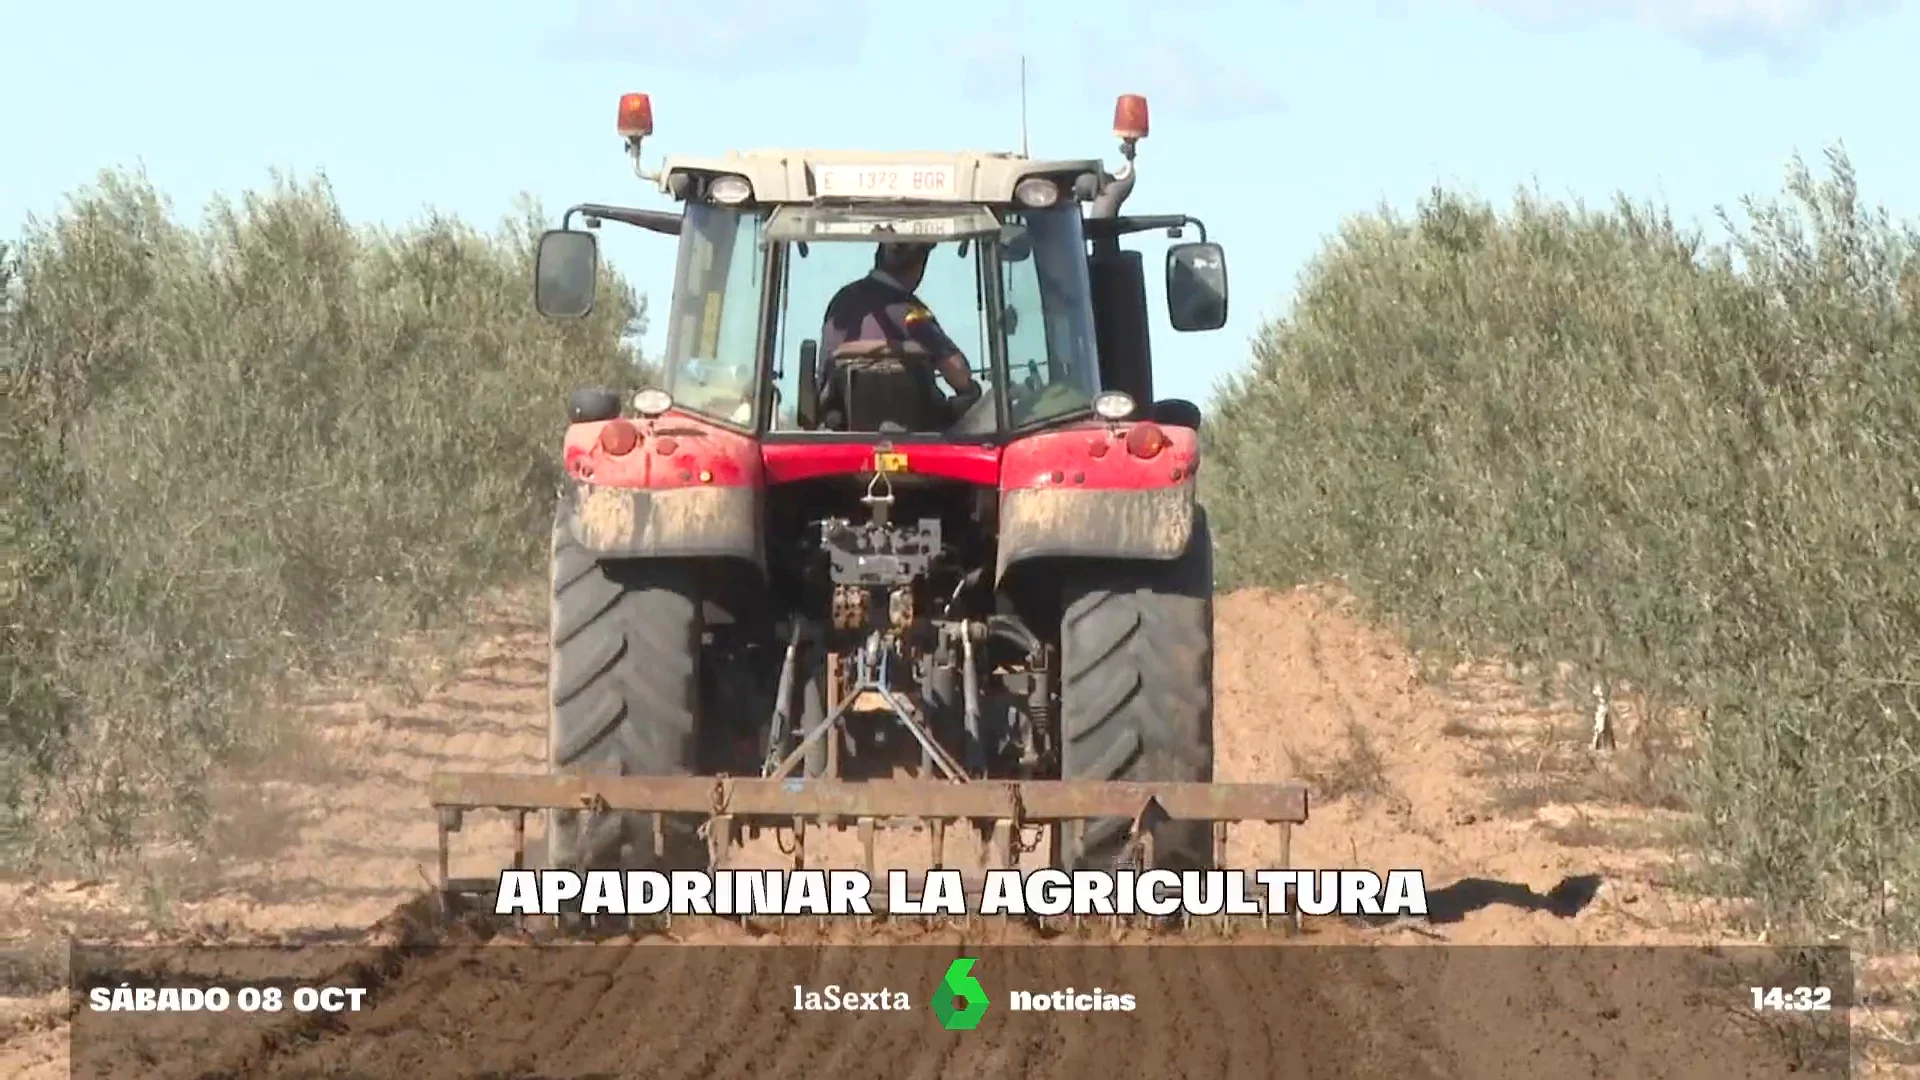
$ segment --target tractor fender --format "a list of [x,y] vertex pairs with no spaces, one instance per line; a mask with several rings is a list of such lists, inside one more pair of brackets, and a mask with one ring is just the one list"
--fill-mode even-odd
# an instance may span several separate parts
[[[619,419],[571,424],[566,432],[562,512],[574,541],[599,558],[727,558],[747,561],[764,572],[765,556],[761,525],[763,469],[757,445],[748,437],[678,413],[669,413],[652,422]],[[629,424],[636,432],[630,449],[619,454],[610,453],[603,432],[613,424]]]
[[[1056,557],[1173,560],[1186,551],[1194,528],[1199,451],[1196,430],[1148,423],[1094,424],[1037,433],[1010,443],[1002,454],[996,583],[1015,565],[1030,559]],[[1158,451],[1143,457],[1129,447],[1160,440]]]

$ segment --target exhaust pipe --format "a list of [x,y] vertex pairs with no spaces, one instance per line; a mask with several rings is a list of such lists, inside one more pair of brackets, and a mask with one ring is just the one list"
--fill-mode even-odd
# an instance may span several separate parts
[[1130,195],[1137,179],[1131,144],[1123,144],[1123,152],[1127,159],[1111,177],[1110,181],[1094,199],[1087,212],[1088,218],[1117,218],[1121,206]]

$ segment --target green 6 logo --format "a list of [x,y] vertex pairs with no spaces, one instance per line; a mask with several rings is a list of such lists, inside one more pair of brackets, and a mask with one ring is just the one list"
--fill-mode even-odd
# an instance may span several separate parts
[[944,1028],[950,1031],[968,1031],[976,1028],[987,1010],[989,1003],[986,993],[978,981],[969,974],[976,961],[974,958],[959,958],[951,963],[931,1000],[932,1009]]

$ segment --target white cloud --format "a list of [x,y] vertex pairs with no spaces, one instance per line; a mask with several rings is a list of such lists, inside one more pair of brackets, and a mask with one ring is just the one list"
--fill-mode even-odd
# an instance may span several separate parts
[[1843,24],[1889,12],[1904,0],[1467,0],[1475,6],[1542,28],[1583,26],[1604,22],[1630,22],[1682,37],[1711,52],[1721,54],[1761,52],[1777,60],[1799,59],[1817,49],[1819,37]]

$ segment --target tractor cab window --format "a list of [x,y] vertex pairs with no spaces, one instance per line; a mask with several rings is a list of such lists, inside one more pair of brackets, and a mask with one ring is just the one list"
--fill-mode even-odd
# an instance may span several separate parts
[[742,427],[752,423],[757,349],[765,281],[760,238],[763,221],[758,215],[696,204],[687,206],[679,252],[678,287],[668,315],[664,386],[679,407]]
[[[876,363],[871,380],[859,360],[828,356],[828,310],[834,298],[845,286],[885,274],[877,264],[877,242],[863,238],[786,242],[777,336],[773,347],[774,405],[768,428],[775,431],[803,430],[798,414],[802,345],[809,343],[816,351],[816,384],[834,407],[850,386],[878,386],[891,376]],[[956,424],[912,425],[921,430],[992,433],[996,427],[991,392],[993,383],[983,301],[982,256],[978,242],[946,241],[933,246],[919,281],[910,288],[916,309],[882,313],[883,318],[898,314],[900,323],[917,326],[928,317],[965,358],[983,392],[979,403],[966,410]],[[918,374],[925,391],[950,403],[952,389],[931,379],[930,361],[913,361],[929,368]],[[881,408],[883,395],[854,389],[853,412],[866,403]],[[852,375],[835,375],[837,365],[854,367]],[[836,390],[828,387],[835,377],[849,379]],[[955,406],[935,404],[934,414]],[[856,417],[852,425],[872,431]]]
[[1000,272],[1004,309],[1001,321],[1006,337],[1010,420],[1015,429],[1088,407],[1100,389],[1085,241],[1078,206],[1068,206],[1006,215],[1009,236],[1002,249]]

